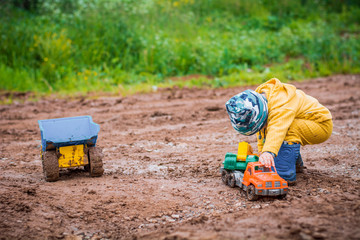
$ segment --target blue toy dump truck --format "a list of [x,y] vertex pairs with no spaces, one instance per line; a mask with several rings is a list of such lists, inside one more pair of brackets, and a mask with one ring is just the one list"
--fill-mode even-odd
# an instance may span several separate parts
[[59,168],[66,168],[84,166],[85,170],[89,171],[91,177],[95,177],[102,176],[103,172],[102,154],[102,150],[95,146],[100,129],[99,125],[93,122],[91,116],[79,116],[77,117],[73,117],[52,119],[40,120],[38,121],[41,134],[41,145],[42,143],[41,153],[44,176],[46,181],[56,181],[59,177]]

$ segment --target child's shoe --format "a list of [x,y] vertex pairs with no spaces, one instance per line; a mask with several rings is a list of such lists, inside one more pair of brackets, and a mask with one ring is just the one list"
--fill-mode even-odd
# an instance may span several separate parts
[[281,147],[278,153],[278,156],[274,159],[277,172],[283,179],[287,181],[291,184],[296,181],[296,163],[300,155],[300,144],[290,144],[286,142],[284,142]]

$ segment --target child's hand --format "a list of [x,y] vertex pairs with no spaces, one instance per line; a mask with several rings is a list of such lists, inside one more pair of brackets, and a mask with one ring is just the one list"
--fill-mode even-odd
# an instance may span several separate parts
[[270,167],[275,166],[274,162],[274,158],[273,158],[272,154],[271,154],[268,152],[263,152],[260,156],[259,161],[260,163],[265,165],[265,167],[272,168]]

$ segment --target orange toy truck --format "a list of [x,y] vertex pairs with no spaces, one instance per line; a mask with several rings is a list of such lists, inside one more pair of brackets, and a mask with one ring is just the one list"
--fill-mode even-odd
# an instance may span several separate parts
[[247,168],[244,173],[242,181],[240,185],[246,192],[248,200],[257,200],[259,196],[277,196],[280,198],[285,198],[288,190],[287,182],[279,176],[274,168],[267,168],[262,164],[258,162],[252,162],[248,164]]
[[288,190],[288,183],[278,175],[274,167],[268,168],[258,162],[258,156],[254,155],[250,146],[248,143],[242,142],[239,146],[238,156],[243,155],[247,157],[236,158],[236,154],[227,153],[224,163],[224,167],[220,169],[222,180],[224,183],[231,187],[238,186],[246,192],[247,197],[249,201],[257,200],[261,196],[276,196],[281,199],[286,197]]

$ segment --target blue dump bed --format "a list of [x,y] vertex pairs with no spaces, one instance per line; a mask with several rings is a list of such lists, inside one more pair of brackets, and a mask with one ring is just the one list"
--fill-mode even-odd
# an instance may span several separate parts
[[96,145],[97,137],[100,130],[99,125],[93,122],[91,116],[80,116],[76,117],[63,118],[40,120],[38,121],[41,133],[42,151],[53,149],[57,147],[67,146],[72,145],[87,144],[90,146]]

